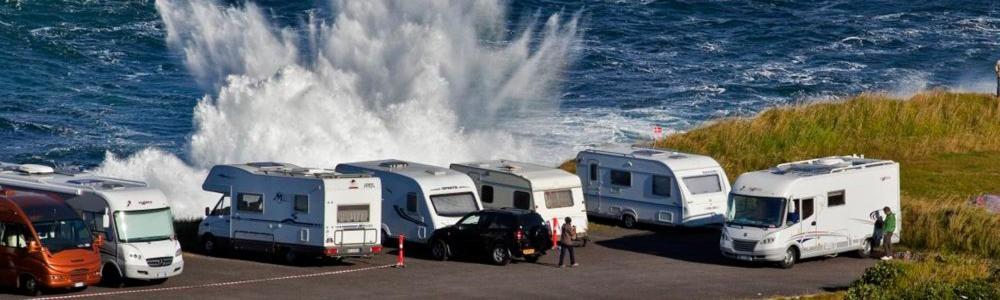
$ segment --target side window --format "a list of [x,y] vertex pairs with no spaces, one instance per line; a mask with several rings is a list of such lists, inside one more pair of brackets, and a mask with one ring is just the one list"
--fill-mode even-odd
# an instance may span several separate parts
[[597,181],[598,179],[598,165],[595,163],[591,163],[589,166],[589,173],[590,181]]
[[653,175],[652,190],[652,194],[657,196],[666,197],[671,197],[671,177]]
[[813,197],[808,199],[801,199],[802,203],[801,212],[802,218],[800,219],[804,220],[812,216],[814,212],[814,201]]
[[493,203],[494,195],[494,188],[491,186],[487,185],[483,185],[481,188],[481,192],[480,193],[481,197],[481,201],[484,203]]
[[294,195],[294,212],[308,213],[309,211],[309,205],[308,196],[306,195]]
[[241,211],[257,213],[262,213],[264,208],[263,204],[264,200],[263,195],[259,194],[243,193],[238,194],[237,210]]
[[24,227],[20,224],[8,223],[4,223],[3,228],[2,241],[0,241],[0,246],[11,248],[25,248],[27,247]]
[[631,173],[627,171],[615,170],[611,170],[610,173],[611,184],[616,186],[629,187],[631,186]]
[[211,214],[216,216],[221,215],[230,215],[230,197],[227,195],[223,195],[217,204],[212,211]]
[[406,202],[407,212],[414,213],[418,212],[418,207],[417,194],[414,192],[410,192],[406,194]]
[[788,211],[786,219],[786,225],[792,225],[797,223],[800,221],[800,217],[799,217],[802,212],[801,205],[801,200],[796,199],[791,201],[790,200],[790,205],[793,205],[794,210],[790,209]]
[[831,207],[843,205],[846,203],[845,193],[846,192],[842,190],[840,191],[829,192],[827,197],[828,201],[828,207]]
[[513,197],[513,204],[514,208],[525,209],[530,209],[530,194],[526,192],[522,191],[515,191]]
[[459,224],[466,225],[478,225],[480,218],[480,214],[473,214],[469,215],[460,221]]

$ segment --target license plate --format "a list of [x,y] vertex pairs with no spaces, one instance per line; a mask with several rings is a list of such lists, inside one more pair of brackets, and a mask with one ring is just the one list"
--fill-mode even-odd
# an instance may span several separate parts
[[535,250],[533,249],[522,249],[522,253],[525,255],[535,254]]
[[164,272],[160,272],[155,275],[159,278],[163,278],[167,276],[168,275]]
[[355,248],[353,249],[347,249],[347,253],[358,253],[362,250],[360,249]]
[[82,282],[77,282],[73,284],[73,287],[76,288],[84,287],[85,284]]
[[739,255],[738,254],[737,259],[742,260],[751,260],[751,256],[745,255]]

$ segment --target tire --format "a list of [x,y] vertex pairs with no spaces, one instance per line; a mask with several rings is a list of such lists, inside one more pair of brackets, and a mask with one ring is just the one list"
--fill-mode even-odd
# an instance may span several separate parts
[[862,248],[858,249],[855,254],[860,258],[867,258],[871,256],[872,246],[871,238],[863,240]]
[[205,253],[209,255],[216,256],[221,253],[221,246],[216,239],[212,235],[206,234],[202,239],[201,243],[202,249]]
[[20,290],[23,295],[33,297],[41,295],[41,289],[39,285],[37,280],[32,276],[28,275],[22,275],[19,283]]
[[782,261],[778,263],[778,266],[784,269],[788,269],[792,268],[798,259],[799,255],[798,251],[794,247],[790,247],[786,250],[785,257]]
[[297,265],[301,260],[300,255],[291,249],[287,248],[282,248],[280,252],[283,262],[290,265]]
[[636,227],[635,226],[637,225],[637,221],[633,215],[629,214],[626,214],[622,216],[622,227],[631,229]]
[[450,256],[451,252],[450,247],[444,240],[436,239],[432,241],[431,248],[431,255],[435,260],[444,261],[448,260]]
[[120,288],[124,287],[125,283],[124,278],[115,266],[111,264],[107,264],[103,267],[102,272],[103,276],[102,277],[101,284],[104,286],[114,288]]
[[511,255],[509,249],[501,244],[496,244],[491,248],[490,255],[490,261],[494,264],[499,266],[503,266],[509,264],[511,260]]
[[542,255],[531,255],[525,257],[525,261],[531,263],[537,263],[541,256]]

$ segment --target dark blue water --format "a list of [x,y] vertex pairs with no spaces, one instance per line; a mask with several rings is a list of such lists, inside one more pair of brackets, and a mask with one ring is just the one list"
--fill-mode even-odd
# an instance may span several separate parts
[[[560,115],[566,127],[559,129],[578,133],[563,135],[561,143],[573,146],[598,142],[630,142],[648,137],[650,124],[661,124],[672,130],[683,130],[717,117],[749,115],[775,105],[804,102],[874,90],[902,95],[934,87],[979,91],[992,91],[993,63],[1000,55],[1000,3],[993,1],[551,1],[533,0],[509,2],[508,27],[513,31],[534,17],[563,12],[580,14],[581,40],[555,94],[561,96]],[[89,168],[103,162],[106,151],[125,156],[150,146],[185,157],[193,125],[193,107],[202,96],[215,94],[218,89],[198,83],[185,66],[182,52],[168,48],[164,26],[152,1],[6,1],[0,4],[0,161],[36,162]],[[279,1],[257,1],[274,23],[302,30],[310,12],[321,18],[333,18],[336,8],[322,0],[288,4]]]

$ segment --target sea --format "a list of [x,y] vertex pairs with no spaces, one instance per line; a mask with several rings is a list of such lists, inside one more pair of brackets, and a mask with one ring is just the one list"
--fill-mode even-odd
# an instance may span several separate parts
[[0,161],[51,165],[57,168],[146,181],[164,191],[173,201],[175,217],[193,217],[219,197],[199,190],[207,170],[213,165],[257,161],[282,161],[315,168],[332,168],[339,162],[393,158],[436,164],[502,158],[556,165],[583,149],[645,142],[657,137],[657,126],[666,134],[682,132],[719,118],[750,117],[768,108],[836,99],[864,92],[882,92],[903,99],[928,88],[993,93],[996,81],[994,67],[1000,55],[1000,1],[773,1],[341,0],[319,1],[97,0],[0,0]]

